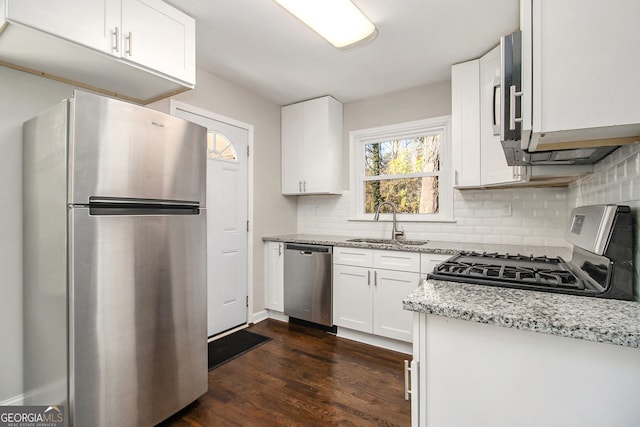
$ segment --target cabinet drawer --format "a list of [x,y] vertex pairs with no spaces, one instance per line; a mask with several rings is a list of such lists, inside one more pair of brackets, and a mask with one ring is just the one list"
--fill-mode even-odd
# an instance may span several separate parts
[[374,268],[393,270],[397,270],[409,272],[420,272],[420,254],[416,252],[383,251],[376,250],[374,253],[374,257],[373,262]]
[[435,266],[453,256],[454,255],[448,254],[444,254],[423,253],[421,256],[421,263],[420,261],[421,266],[420,271],[423,275],[432,272]]
[[333,262],[336,264],[342,264],[356,266],[369,267],[373,267],[373,250],[369,249],[342,247],[334,247],[333,256]]

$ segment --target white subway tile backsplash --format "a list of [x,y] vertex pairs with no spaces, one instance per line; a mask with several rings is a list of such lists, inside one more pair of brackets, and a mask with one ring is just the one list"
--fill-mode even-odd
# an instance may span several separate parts
[[[566,188],[528,188],[473,190],[454,191],[454,223],[400,222],[408,239],[424,239],[444,241],[535,245],[540,246],[568,246],[565,237],[565,231],[571,208],[581,205],[601,203],[628,203],[640,210],[640,144],[634,144],[617,150],[594,166],[594,172]],[[310,196],[298,197],[298,232],[308,234],[342,235],[364,235],[374,237],[387,237],[391,232],[390,222],[350,221],[351,209],[351,194],[346,190],[342,196]]]

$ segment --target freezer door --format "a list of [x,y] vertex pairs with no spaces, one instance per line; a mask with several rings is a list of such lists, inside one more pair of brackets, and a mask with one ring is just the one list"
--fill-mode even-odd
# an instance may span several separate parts
[[91,196],[106,197],[187,201],[199,201],[201,207],[205,207],[206,128],[184,120],[129,103],[84,92],[76,91],[70,107],[70,155],[69,204],[86,204]]
[[86,207],[70,209],[71,256],[70,309],[70,411],[75,426],[126,426],[155,425],[201,396],[207,389],[207,338],[205,213],[201,210],[199,215],[91,215]]

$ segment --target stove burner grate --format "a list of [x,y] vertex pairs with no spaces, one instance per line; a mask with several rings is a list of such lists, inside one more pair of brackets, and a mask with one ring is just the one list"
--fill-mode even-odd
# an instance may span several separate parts
[[550,290],[556,289],[561,290],[584,290],[584,283],[565,267],[564,261],[560,258],[539,257],[503,254],[479,254],[471,252],[462,252],[457,256],[438,265],[434,270],[433,275],[444,280],[453,277],[459,278],[471,283],[478,282],[486,283],[491,282],[504,286],[528,286],[534,288]]

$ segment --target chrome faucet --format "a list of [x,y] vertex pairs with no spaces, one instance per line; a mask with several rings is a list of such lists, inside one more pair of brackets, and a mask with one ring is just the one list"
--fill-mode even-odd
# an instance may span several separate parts
[[398,229],[397,225],[397,221],[396,217],[397,209],[394,203],[388,201],[384,201],[379,204],[376,212],[374,216],[374,221],[378,221],[380,213],[382,206],[387,205],[392,208],[392,219],[393,223],[392,230],[392,235],[391,240],[396,241],[398,237],[404,235],[404,231]]

